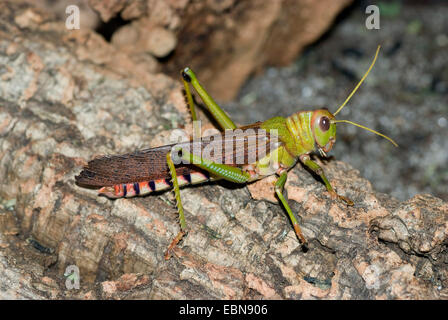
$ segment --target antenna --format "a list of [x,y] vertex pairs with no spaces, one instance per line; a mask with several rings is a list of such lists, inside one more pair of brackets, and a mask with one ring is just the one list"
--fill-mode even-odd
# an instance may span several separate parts
[[331,120],[332,123],[348,123],[359,127],[371,132],[380,136],[388,140],[396,147],[398,147],[398,145],[394,140],[387,136],[374,130],[364,126],[348,120]]
[[377,58],[379,51],[381,46],[379,45],[377,48],[373,61],[370,66],[369,68],[362,78],[350,94],[340,107],[337,110],[333,115],[335,115],[339,113],[340,111],[346,104],[351,98],[363,82],[373,67]]
[[[343,103],[337,110],[333,115],[335,115],[340,112],[357,90],[366,78],[369,73],[373,67],[376,61],[381,46],[379,45],[377,48],[374,58],[370,66],[359,82],[347,98]],[[398,147],[398,144],[393,140],[389,137],[372,129],[348,120],[339,120],[333,119],[335,120],[331,120],[331,123],[348,123],[359,127],[378,135],[388,140],[396,147]]]

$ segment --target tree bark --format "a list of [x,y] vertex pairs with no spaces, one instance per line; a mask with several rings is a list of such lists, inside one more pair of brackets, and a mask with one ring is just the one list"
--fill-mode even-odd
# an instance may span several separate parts
[[[191,125],[180,84],[163,74],[146,73],[127,56],[89,30],[68,31],[36,10],[4,1],[0,8],[0,173],[3,178],[0,182],[0,298],[157,299],[438,299],[448,297],[447,262],[448,204],[430,195],[418,195],[404,202],[374,191],[369,183],[347,164],[334,160],[324,161],[323,168],[337,191],[356,202],[353,208],[331,200],[322,183],[299,165],[290,172],[286,187],[290,203],[310,244],[308,252],[302,252],[286,213],[275,202],[272,180],[266,179],[245,187],[222,183],[211,183],[182,189],[181,194],[190,231],[169,261],[164,261],[164,251],[179,229],[177,213],[171,193],[113,201],[96,195],[96,191],[75,186],[74,178],[88,160],[99,154],[125,153],[140,148],[168,143],[172,129],[184,127],[188,131]],[[80,289],[68,289],[65,274],[68,265],[79,268]]]
[[[303,48],[315,41],[326,31],[340,11],[352,2],[352,0],[321,0],[317,1],[299,0],[275,0],[271,1],[259,0],[246,1],[232,0],[209,0],[205,1],[185,0],[116,0],[112,1],[94,0],[77,0],[81,13],[81,28],[97,25],[97,29],[119,50],[128,54],[129,58],[142,69],[153,73],[161,71],[177,78],[180,70],[187,66],[193,68],[215,98],[219,101],[228,101],[234,98],[249,76],[269,65],[287,65],[294,61]],[[46,0],[27,0],[64,19],[65,6],[75,3],[69,0],[61,0],[55,5],[48,6]],[[92,14],[92,10],[98,13],[99,18]]]

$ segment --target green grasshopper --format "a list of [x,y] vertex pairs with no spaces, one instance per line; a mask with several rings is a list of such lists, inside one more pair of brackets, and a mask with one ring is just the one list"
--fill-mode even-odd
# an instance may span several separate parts
[[[208,137],[190,141],[142,150],[122,155],[109,155],[92,159],[76,179],[78,186],[101,187],[99,194],[111,198],[130,197],[147,194],[156,191],[173,188],[175,195],[180,221],[180,231],[168,247],[165,258],[168,259],[172,250],[186,234],[187,228],[179,188],[180,186],[221,179],[240,184],[248,183],[272,175],[278,176],[275,186],[275,192],[289,216],[296,234],[305,249],[307,242],[300,228],[299,224],[283,194],[288,172],[298,161],[320,176],[333,200],[341,200],[351,207],[354,203],[349,199],[336,193],[321,167],[309,157],[316,148],[323,157],[331,150],[336,140],[336,123],[349,123],[367,130],[383,137],[398,146],[392,139],[378,132],[348,120],[336,120],[335,117],[347,103],[365,79],[376,61],[380,47],[378,46],[375,56],[369,68],[351,93],[334,114],[326,109],[319,109],[311,111],[300,111],[288,117],[275,117],[265,121],[238,128],[221,108],[217,104],[198,81],[193,71],[188,67],[181,71],[187,101],[193,121],[197,120],[194,101],[190,89],[190,84],[197,91],[211,115],[225,132],[240,130],[251,130],[248,134],[233,134],[230,139],[223,132],[212,139]],[[225,142],[241,142],[240,148],[234,148],[227,152],[205,156],[192,150],[196,143],[201,151],[214,144],[215,150],[223,147]],[[249,156],[260,151],[265,152],[249,161]],[[236,162],[234,157],[243,155],[243,161]],[[173,157],[177,157],[177,162],[173,161]]]

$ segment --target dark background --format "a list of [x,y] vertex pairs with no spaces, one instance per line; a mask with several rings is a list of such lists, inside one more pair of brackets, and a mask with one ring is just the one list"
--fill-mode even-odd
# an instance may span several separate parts
[[[430,193],[448,201],[448,18],[448,3],[444,1],[357,1],[339,15],[336,22],[322,38],[307,49],[293,65],[282,68],[269,68],[261,75],[252,78],[242,89],[236,102],[223,105],[235,121],[244,124],[266,119],[275,116],[287,116],[297,111],[325,107],[334,112],[349,94],[368,67],[372,60],[377,46],[382,46],[377,62],[369,76],[345,108],[338,115],[338,119],[347,119],[364,125],[388,135],[400,145],[396,148],[386,140],[359,128],[346,124],[338,125],[337,141],[330,155],[337,159],[349,163],[371,182],[376,190],[389,194],[403,201],[418,193]],[[365,9],[368,4],[378,4],[381,13],[379,30],[368,30],[365,26],[366,14]]]

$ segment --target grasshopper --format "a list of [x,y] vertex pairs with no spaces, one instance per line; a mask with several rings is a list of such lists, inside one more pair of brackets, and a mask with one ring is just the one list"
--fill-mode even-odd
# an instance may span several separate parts
[[[181,71],[187,101],[193,121],[197,120],[196,112],[190,85],[194,88],[215,120],[225,132],[213,138],[206,137],[181,143],[146,149],[122,155],[109,155],[98,157],[90,161],[76,178],[76,183],[81,186],[101,188],[99,194],[111,198],[141,196],[156,191],[174,189],[180,223],[180,231],[168,247],[165,258],[169,259],[172,250],[188,232],[179,190],[180,186],[222,179],[241,184],[248,183],[272,175],[278,175],[275,185],[275,193],[285,209],[291,221],[296,235],[305,250],[307,242],[283,192],[288,172],[298,161],[320,176],[332,199],[341,201],[350,206],[354,205],[351,200],[337,193],[325,175],[323,169],[309,157],[315,149],[324,157],[332,148],[336,140],[336,123],[347,123],[357,126],[383,137],[398,146],[392,139],[376,131],[348,120],[337,120],[335,117],[347,103],[365,79],[375,63],[380,49],[379,45],[372,63],[352,92],[334,114],[326,109],[320,109],[309,111],[300,111],[288,117],[275,117],[265,121],[238,128],[207,92],[197,79],[194,72],[188,67]],[[202,151],[214,142],[214,147],[220,149],[227,142],[242,142],[241,147],[222,153],[216,152],[207,156],[190,151],[195,144]],[[250,130],[249,134],[234,134],[229,139],[225,133],[238,129]],[[174,164],[173,156],[183,162]],[[242,161],[234,161],[238,156],[242,156]],[[254,154],[258,154],[263,151],[260,156],[248,157]]]

